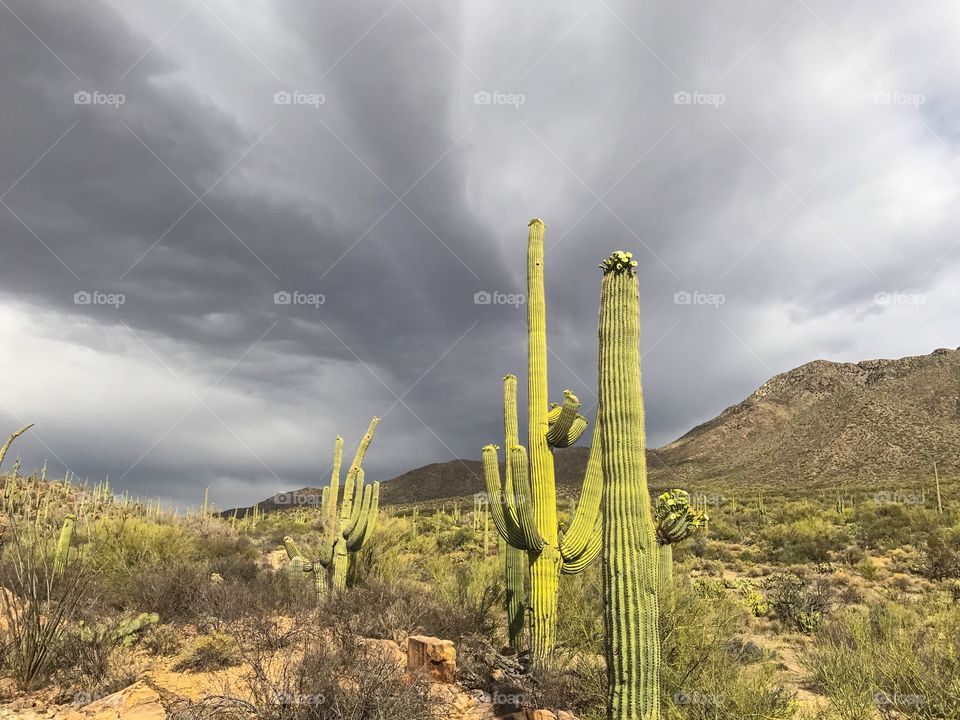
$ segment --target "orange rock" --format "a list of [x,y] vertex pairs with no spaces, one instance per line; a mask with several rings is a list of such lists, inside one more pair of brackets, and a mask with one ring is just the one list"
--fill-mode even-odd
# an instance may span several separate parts
[[138,682],[126,688],[84,706],[78,711],[71,711],[64,720],[166,720],[167,715],[158,693],[145,683]]
[[444,683],[454,683],[456,674],[456,650],[452,641],[426,636],[413,636],[408,639],[407,660],[407,671],[412,674],[425,674],[435,682]]

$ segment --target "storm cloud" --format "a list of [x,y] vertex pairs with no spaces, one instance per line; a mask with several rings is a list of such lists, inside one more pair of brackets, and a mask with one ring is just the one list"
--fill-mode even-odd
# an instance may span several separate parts
[[4,0],[0,4],[0,370],[6,380],[0,414],[6,427],[37,421],[16,447],[25,465],[97,479],[109,474],[114,487],[180,504],[197,503],[206,484],[219,506],[233,506],[317,481],[327,472],[336,433],[355,446],[372,415],[384,418],[367,461],[369,478],[387,478],[421,464],[471,456],[501,436],[500,377],[509,371],[525,376],[525,249],[527,220],[544,218],[552,396],[570,386],[594,415],[599,261],[615,248],[632,249],[640,263],[643,367],[649,443],[660,446],[741,399],[770,376],[816,358],[847,361],[918,354],[959,345],[954,309],[960,302],[960,221],[958,195],[959,7],[938,1],[907,17],[894,2],[745,2],[733,7],[683,3],[562,3],[446,2],[278,3]]

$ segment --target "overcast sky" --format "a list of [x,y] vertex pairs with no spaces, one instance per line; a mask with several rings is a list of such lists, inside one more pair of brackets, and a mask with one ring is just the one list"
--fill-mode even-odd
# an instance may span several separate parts
[[113,487],[184,504],[199,502],[205,484],[222,508],[321,480],[339,431],[351,452],[373,414],[383,418],[366,463],[369,479],[385,479],[418,465],[478,455],[481,445],[502,438],[501,376],[509,370],[526,379],[525,307],[506,301],[525,290],[526,222],[545,219],[550,385],[554,397],[570,386],[594,417],[599,263],[612,249],[632,249],[640,263],[643,369],[649,443],[661,446],[743,398],[772,375],[817,358],[846,361],[917,354],[959,345],[960,251],[957,150],[960,143],[960,5],[942,0],[907,9],[901,2],[804,0],[727,3],[438,1],[240,3],[229,0],[0,0],[0,357],[2,434],[30,420],[38,425],[15,446],[26,470],[41,464],[95,480],[109,474]]

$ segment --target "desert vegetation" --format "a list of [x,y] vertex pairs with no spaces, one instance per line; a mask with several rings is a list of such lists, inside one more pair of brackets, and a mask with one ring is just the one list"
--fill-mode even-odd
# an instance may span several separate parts
[[[553,450],[573,445],[590,424],[571,390],[558,405],[548,403],[542,221],[534,220],[528,233],[528,444],[519,441],[516,376],[503,380],[504,466],[494,444],[482,448],[485,494],[407,504],[380,505],[380,485],[364,480],[363,457],[375,450],[373,418],[341,483],[344,438],[335,438],[332,472],[323,492],[287,510],[218,512],[205,491],[197,509],[183,512],[114,492],[106,481],[92,485],[12,466],[2,477],[0,567],[3,707],[21,717],[92,717],[249,718],[335,720],[493,718],[840,720],[960,717],[960,523],[954,482],[937,471],[889,492],[855,487],[761,487],[746,479],[678,488],[652,488],[647,477],[639,350],[638,283],[631,254],[617,251],[603,262],[598,349],[599,403],[583,487],[572,503],[555,487]],[[29,426],[14,433],[0,451],[2,457]]]

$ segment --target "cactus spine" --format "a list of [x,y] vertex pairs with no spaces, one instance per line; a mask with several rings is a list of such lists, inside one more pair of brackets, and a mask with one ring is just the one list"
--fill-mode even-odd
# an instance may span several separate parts
[[[565,537],[559,538],[552,448],[572,446],[586,428],[587,420],[578,413],[580,402],[572,392],[566,390],[563,404],[548,408],[546,325],[544,286],[544,223],[535,218],[529,224],[527,257],[528,379],[528,450],[520,444],[512,445],[508,434],[505,452],[513,489],[508,493],[501,487],[496,445],[488,445],[483,449],[484,471],[495,525],[509,545],[528,552],[530,583],[531,647],[534,663],[541,663],[552,654],[555,638],[559,575],[580,572],[600,551],[599,509],[602,486],[597,442],[591,450],[579,511]],[[509,374],[505,380],[505,423],[512,423],[508,396],[515,393],[515,378]],[[516,415],[514,398],[512,416]],[[595,427],[594,440],[599,438]]]
[[657,500],[655,512],[656,528],[656,537],[659,549],[660,570],[659,574],[660,590],[672,588],[673,580],[672,568],[673,544],[689,538],[701,525],[705,528],[709,518],[704,511],[691,505],[688,493],[679,489],[674,489],[660,495]]
[[75,514],[68,514],[65,518],[57,544],[54,561],[54,575],[60,576],[64,573],[68,559],[76,518]]
[[644,422],[639,355],[639,299],[635,265],[628,253],[616,252],[600,266],[604,272],[602,284],[599,331],[599,424],[602,435],[602,472],[604,488],[603,528],[603,563],[608,689],[607,720],[660,720],[659,684],[660,658],[658,590],[658,553],[646,477]]

